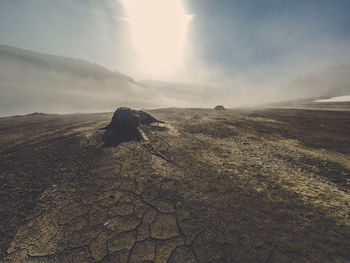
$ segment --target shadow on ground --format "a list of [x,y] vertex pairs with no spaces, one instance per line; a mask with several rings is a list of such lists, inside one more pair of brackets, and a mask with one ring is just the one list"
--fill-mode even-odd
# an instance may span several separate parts
[[32,116],[0,119],[1,173],[1,214],[0,229],[2,256],[4,262],[297,262],[350,262],[349,215],[350,158],[347,149],[350,139],[344,131],[350,128],[350,117],[347,113],[298,110],[222,111],[195,109],[165,109],[151,111],[151,115],[165,123],[152,123],[145,129],[146,139],[122,143],[115,147],[104,147],[102,128],[110,122],[111,114],[58,115]]

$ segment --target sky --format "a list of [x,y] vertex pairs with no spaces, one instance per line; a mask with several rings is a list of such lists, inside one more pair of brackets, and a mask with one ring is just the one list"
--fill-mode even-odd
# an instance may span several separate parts
[[103,65],[114,71],[122,72],[131,76],[137,80],[154,79],[165,81],[188,82],[235,89],[258,90],[274,93],[274,88],[295,78],[330,67],[350,64],[350,1],[344,0],[163,0],[0,0],[0,43],[45,53],[80,58]]

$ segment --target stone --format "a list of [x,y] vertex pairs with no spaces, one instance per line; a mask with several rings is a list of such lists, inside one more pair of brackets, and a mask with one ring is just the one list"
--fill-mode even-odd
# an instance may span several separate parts
[[116,146],[123,142],[134,141],[141,141],[143,137],[140,130],[144,125],[148,125],[155,122],[160,122],[149,114],[143,111],[139,110],[133,110],[129,108],[125,107],[119,107],[115,112],[110,123],[105,127],[105,132],[103,138],[105,142],[105,146]]
[[217,105],[214,109],[217,111],[221,111],[225,110],[224,106],[220,105]]

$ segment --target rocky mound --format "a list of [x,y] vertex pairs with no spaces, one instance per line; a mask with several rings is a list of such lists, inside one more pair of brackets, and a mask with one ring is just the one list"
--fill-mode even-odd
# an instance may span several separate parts
[[115,112],[110,123],[105,127],[105,132],[103,137],[105,142],[105,146],[116,146],[122,142],[133,141],[140,141],[142,138],[141,130],[142,130],[144,126],[154,122],[160,122],[149,114],[141,110],[133,110],[129,108],[125,107],[119,107]]
[[222,111],[225,110],[224,106],[220,105],[217,105],[214,109],[218,111]]

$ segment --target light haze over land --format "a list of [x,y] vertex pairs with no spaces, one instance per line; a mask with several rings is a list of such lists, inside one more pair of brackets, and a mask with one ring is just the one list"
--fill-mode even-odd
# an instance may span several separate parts
[[[350,94],[350,20],[349,15],[350,5],[348,1],[315,0],[303,1],[236,1],[188,0],[184,1],[160,0],[139,1],[135,0],[61,0],[57,1],[49,0],[3,0],[0,4],[0,52],[1,77],[0,81],[1,101],[0,115],[19,114],[34,111],[56,112],[93,111],[110,111],[120,104],[135,107],[211,107],[216,104],[224,104],[228,107],[248,106],[282,100],[316,97],[344,96]],[[28,51],[57,55],[50,57]],[[79,60],[73,60],[56,56],[72,57]]]

